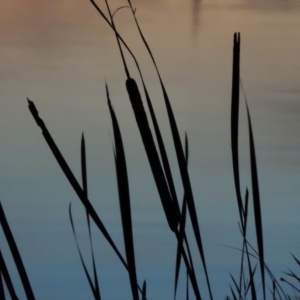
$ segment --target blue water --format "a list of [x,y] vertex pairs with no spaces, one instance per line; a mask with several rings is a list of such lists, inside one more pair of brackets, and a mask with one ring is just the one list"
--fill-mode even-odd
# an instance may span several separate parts
[[[72,201],[75,222],[80,242],[89,267],[91,266],[84,209],[54,159],[27,108],[26,96],[34,101],[47,126],[76,176],[80,181],[80,137],[85,132],[88,160],[89,197],[119,248],[124,252],[112,147],[112,129],[105,96],[105,80],[109,86],[112,101],[122,130],[129,172],[138,276],[140,282],[147,280],[148,299],[171,299],[173,295],[176,242],[167,225],[125,89],[125,75],[113,33],[98,15],[89,1],[69,0],[41,2],[26,0],[0,2],[1,17],[0,22],[0,84],[1,98],[0,121],[0,198],[18,245],[37,299],[93,299],[77,253],[68,216],[68,204]],[[207,261],[215,298],[223,300],[230,291],[230,272],[237,276],[240,253],[226,246],[241,247],[241,240],[238,228],[238,217],[231,164],[230,139],[230,113],[232,38],[234,31],[242,32],[241,74],[251,112],[257,155],[267,263],[278,277],[289,268],[297,269],[289,253],[299,254],[299,213],[300,145],[299,132],[300,92],[299,88],[300,68],[300,6],[297,1],[202,0],[198,4],[183,0],[139,1],[132,2],[137,9],[137,17],[154,54],[170,97],[181,135],[188,133],[190,145],[190,173]],[[161,91],[155,71],[140,39],[128,8],[116,13],[116,25],[138,58],[152,99],[166,144],[177,186],[178,196],[183,194]],[[127,275],[105,240],[93,225],[96,260],[103,299],[131,299]],[[241,103],[240,157],[242,189],[251,188],[245,105]],[[0,247],[7,262],[21,299],[25,298],[4,237],[1,230]],[[199,255],[194,250],[194,259],[203,296],[207,298]],[[185,294],[185,270],[181,270],[178,300]],[[252,209],[250,205],[250,238],[255,246]],[[136,69],[128,56],[132,76],[138,80]],[[126,1],[114,1],[113,8],[126,5]],[[99,3],[104,10],[104,3]]]

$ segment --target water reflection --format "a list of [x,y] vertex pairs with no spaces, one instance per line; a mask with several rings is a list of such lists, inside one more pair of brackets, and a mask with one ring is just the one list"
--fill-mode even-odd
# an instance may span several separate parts
[[192,11],[193,29],[193,34],[197,36],[198,30],[200,19],[200,14],[201,4],[201,0],[193,0],[192,5]]

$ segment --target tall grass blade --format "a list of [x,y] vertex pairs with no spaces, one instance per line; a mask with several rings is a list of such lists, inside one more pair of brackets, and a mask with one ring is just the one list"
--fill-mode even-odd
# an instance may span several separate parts
[[247,227],[248,215],[249,196],[249,192],[247,187],[246,189],[245,200],[245,202],[243,210],[244,216],[243,214],[244,224],[244,228],[243,233],[246,238]]
[[3,231],[10,249],[12,255],[19,274],[25,293],[28,300],[33,300],[35,299],[29,280],[22,260],[20,254],[13,236],[6,218],[1,202],[0,203],[0,223],[2,226]]
[[294,256],[291,252],[291,254],[298,265],[299,267],[300,265],[300,263],[299,258],[298,260],[296,256]]
[[238,294],[238,298],[241,299],[242,299],[242,294],[240,289],[236,281],[232,275],[231,273],[230,276],[233,282]]
[[145,86],[144,85],[145,96],[146,94],[146,99],[153,125],[158,145],[165,174],[170,192],[172,200],[173,200],[175,207],[176,210],[179,211],[179,205],[177,196],[174,183],[168,158],[165,147],[159,127],[149,95]]
[[189,152],[189,145],[187,133],[185,133],[185,156],[186,164],[188,167]]
[[240,185],[239,166],[238,138],[239,118],[239,93],[240,71],[240,33],[234,33],[233,50],[233,61],[232,84],[232,94],[231,117],[231,139],[232,157],[234,178],[237,200],[240,219],[243,228],[243,207],[241,193]]
[[135,260],[134,249],[132,226],[131,211],[128,177],[127,172],[126,160],[125,156],[123,143],[120,130],[116,116],[111,103],[109,95],[108,87],[106,84],[106,91],[108,104],[113,126],[115,145],[115,160],[117,177],[119,198],[123,232],[126,254],[129,274],[132,293],[134,300],[138,300],[139,298],[137,286],[137,280]]
[[249,274],[250,275],[249,286],[251,287],[251,291],[252,299],[255,300],[257,299],[256,294],[256,289],[255,285],[254,276],[256,269],[256,264],[253,270],[252,269],[251,261],[250,259],[250,255],[248,251],[248,247],[246,243],[245,249],[247,258]]
[[[249,285],[251,289],[252,300],[256,300],[257,298],[256,293],[256,289],[255,285],[254,276],[256,269],[256,265],[252,271],[252,266],[251,262],[250,255],[248,248],[247,239],[247,230],[248,214],[249,194],[248,190],[246,187],[245,204],[244,202],[243,213],[243,219],[244,225],[242,230],[243,240],[243,251],[246,255],[248,266],[250,280],[249,281]],[[248,292],[248,288],[247,290],[246,292]]]
[[186,300],[189,300],[189,279],[188,270],[186,273],[187,278],[186,276]]
[[265,300],[266,294],[265,280],[264,263],[264,256],[263,233],[262,222],[259,189],[256,158],[255,150],[253,134],[250,115],[248,104],[246,103],[248,119],[249,133],[250,152],[251,168],[252,186],[253,198],[253,202],[255,221],[256,232],[258,248],[258,252],[260,264],[263,292],[263,297]]
[[[3,282],[2,279],[4,279],[2,275],[2,266],[0,262],[0,299],[6,300],[4,299],[6,299],[5,295]],[[1,251],[0,252],[0,256],[2,256]]]
[[[4,276],[2,274],[2,266],[0,262],[0,299],[6,300],[4,299],[6,299],[5,294],[3,280],[4,280]],[[2,256],[1,252],[0,250],[0,255]]]
[[[246,292],[248,292],[250,286],[251,290],[251,294],[252,300],[257,300],[257,296],[255,284],[254,277],[256,270],[257,266],[256,264],[253,270],[252,269],[252,268],[248,254],[247,253],[248,259],[248,265],[250,277],[249,282],[248,288],[247,288]],[[248,251],[247,249],[246,251]]]
[[89,284],[91,290],[93,294],[95,300],[101,300],[100,295],[96,290],[90,275],[84,262],[83,258],[79,245],[75,229],[73,221],[71,207],[71,202],[69,205],[69,216],[72,229],[73,233],[76,243],[77,248],[80,258],[85,274]]
[[243,279],[245,280],[244,264],[245,248],[247,247],[246,238],[247,221],[248,209],[248,203],[249,195],[248,190],[246,187],[245,200],[244,209],[243,214],[244,224],[241,224],[241,231],[243,238],[243,243],[241,256],[240,273],[240,279],[239,286],[241,290]]
[[4,299],[6,299],[4,291],[4,286],[3,285],[1,271],[0,272],[0,299],[6,300]]
[[61,168],[80,200],[87,210],[90,216],[93,220],[98,228],[104,236],[113,249],[124,266],[128,271],[128,267],[126,262],[119,251],[116,246],[98,215],[90,202],[87,198],[85,194],[65,160],[55,143],[53,139],[45,125],[43,121],[39,116],[38,112],[33,102],[27,99],[29,104],[29,109],[38,126],[41,128],[43,135],[48,145]]
[[[255,284],[254,280],[251,280],[251,279],[254,275],[256,269],[256,265],[254,271],[252,270],[252,266],[250,258],[250,256],[254,256],[257,260],[258,258],[249,252],[248,247],[248,242],[245,235],[245,237],[243,237],[243,248],[239,251],[243,252],[246,257],[248,265],[249,278],[250,278],[249,282],[246,286],[245,278],[245,274],[243,265],[241,268],[243,274],[242,275],[244,282],[244,293],[247,293],[250,285],[251,288],[252,298],[253,300],[256,299],[256,291]],[[240,228],[241,233],[244,231],[242,230],[244,229]],[[242,285],[240,281],[240,290]],[[245,223],[245,227],[246,225],[248,223]]]
[[[84,133],[82,133],[81,144],[81,165],[82,181],[83,191],[88,198],[87,178],[87,174],[86,157],[85,142]],[[88,216],[88,213],[87,214]]]
[[[97,297],[97,299],[100,299],[100,291],[97,272],[94,255],[92,239],[91,232],[90,220],[89,215],[87,209],[86,212],[86,216],[88,228],[89,236],[89,240],[90,244],[92,261],[93,269],[94,281],[95,293]],[[85,193],[87,200],[88,198],[87,177],[87,175],[86,156],[85,143],[84,134],[82,134],[81,145],[81,164],[82,178],[83,192]]]
[[276,300],[276,284],[274,280],[272,282],[272,294],[273,300]]
[[[185,235],[186,214],[187,207],[187,203],[185,195],[184,194],[180,219],[179,233],[179,237],[177,245],[176,261],[175,272],[174,296],[174,299],[176,299],[176,295],[178,283],[179,273],[181,261],[181,255],[183,246],[183,242]],[[185,151],[186,163],[188,166],[188,139],[186,134],[185,139]]]
[[[7,268],[3,257],[2,254],[1,249],[0,251],[0,268],[2,276],[3,279],[6,285],[8,291],[12,300],[18,300],[18,298],[15,291],[13,284],[11,279]],[[0,299],[2,299],[1,297]],[[2,280],[1,281],[2,283]]]
[[183,249],[183,243],[185,235],[186,212],[187,210],[186,197],[184,196],[182,207],[182,211],[181,215],[179,232],[177,246],[176,258],[175,273],[174,295],[174,300],[176,297],[176,295],[178,283],[179,274],[181,261],[181,257]]
[[187,271],[186,275],[187,273],[186,287],[186,300],[189,300],[189,276]]
[[[187,246],[188,258],[187,256],[184,247],[182,247],[182,254],[181,254],[184,260],[189,276],[190,281],[192,285],[195,296],[197,300],[201,300],[200,290],[199,289],[196,278],[195,272],[191,255],[188,242],[186,236],[183,238],[185,238],[186,248]],[[177,236],[177,240],[179,240],[178,233]]]
[[234,300],[238,300],[237,296],[236,296],[232,287],[230,285],[231,292]]
[[[244,257],[245,253],[246,253],[248,261],[249,271],[251,272],[250,267],[251,269],[251,265],[248,253],[247,242],[246,243],[247,230],[248,212],[249,194],[248,189],[246,186],[245,200],[243,212],[243,216],[244,224],[241,224],[242,228],[241,227],[241,231],[243,238],[243,246],[241,266],[241,278],[243,275],[243,277],[245,281],[244,262]],[[240,279],[240,287],[241,285],[241,280],[243,279]]]

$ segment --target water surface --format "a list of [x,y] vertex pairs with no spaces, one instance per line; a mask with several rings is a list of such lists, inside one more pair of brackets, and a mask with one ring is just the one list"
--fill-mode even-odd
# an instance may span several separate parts
[[[91,295],[76,250],[68,217],[68,203],[72,201],[77,229],[86,259],[90,260],[84,210],[55,161],[27,108],[26,96],[33,100],[58,145],[76,175],[80,180],[80,138],[84,130],[87,146],[90,199],[119,247],[123,250],[112,148],[112,129],[105,96],[105,80],[108,84],[114,108],[118,117],[124,139],[130,181],[139,281],[147,279],[149,299],[168,299],[172,297],[175,260],[175,239],[169,231],[154,184],[125,89],[125,76],[114,35],[89,2],[76,0],[44,1],[20,0],[1,2],[0,39],[1,51],[0,66],[0,88],[1,92],[0,129],[1,146],[0,197],[29,274],[37,299],[89,299]],[[295,267],[289,253],[299,254],[299,213],[300,145],[299,134],[300,91],[299,87],[300,69],[300,6],[297,1],[210,0],[194,2],[182,0],[144,1],[138,0],[134,3],[140,24],[156,59],[171,100],[181,134],[188,133],[190,145],[190,172],[209,270],[216,299],[223,298],[229,293],[230,271],[237,275],[238,252],[225,246],[241,246],[238,224],[238,217],[231,165],[230,140],[230,110],[232,43],[233,32],[242,32],[241,75],[251,112],[256,145],[263,214],[263,221],[267,262],[275,273],[280,275],[290,267]],[[138,58],[166,141],[179,194],[183,194],[161,91],[153,65],[139,37],[129,10],[124,8],[116,14],[115,20],[120,32]],[[98,231],[93,227],[95,247],[103,299],[131,299],[127,275]],[[251,189],[245,105],[241,103],[241,145],[242,187]],[[12,261],[2,234],[0,247],[7,261]],[[132,60],[127,56],[132,76],[138,80],[138,75]],[[184,272],[182,272],[179,296],[184,294]],[[121,0],[113,2],[114,9],[127,3]],[[198,270],[201,275],[200,258],[195,254]]]

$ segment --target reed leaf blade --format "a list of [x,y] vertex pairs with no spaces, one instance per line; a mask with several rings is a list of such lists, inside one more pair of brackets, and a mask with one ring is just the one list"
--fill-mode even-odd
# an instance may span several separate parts
[[232,158],[234,178],[237,200],[240,219],[243,228],[243,207],[241,193],[240,185],[239,166],[238,138],[239,124],[239,102],[240,80],[240,36],[239,32],[234,34],[233,49],[233,57],[232,80],[232,93],[231,116],[231,140]]
[[72,215],[71,202],[69,205],[69,217],[72,229],[73,235],[74,236],[77,248],[84,271],[89,284],[91,290],[93,294],[95,300],[100,300],[100,295],[98,294],[97,293],[90,275],[85,264],[79,245],[78,241],[77,236],[74,225]]
[[[98,280],[98,276],[95,261],[93,247],[92,237],[91,232],[91,228],[89,215],[87,209],[86,212],[86,218],[88,227],[89,239],[90,246],[91,250],[92,263],[93,267],[94,287],[95,291],[96,299],[101,299],[100,293],[100,289]],[[85,194],[87,199],[88,199],[88,195],[87,176],[87,172],[86,155],[86,151],[84,134],[82,134],[81,145],[81,165],[82,181],[83,191]]]
[[132,224],[131,209],[129,187],[125,154],[121,133],[117,119],[111,103],[109,95],[108,86],[106,85],[107,100],[112,121],[114,135],[115,145],[115,161],[117,177],[119,198],[123,232],[127,261],[129,274],[132,293],[134,300],[139,300],[138,290],[134,249]]
[[[5,283],[8,291],[12,300],[18,300],[18,298],[15,291],[12,281],[10,276],[6,265],[1,251],[0,249],[0,268],[1,272],[0,272]],[[2,284],[2,279],[0,279],[1,281]],[[2,299],[1,297],[0,299]]]
[[1,203],[0,201],[0,222],[9,247],[19,274],[25,293],[28,300],[35,300],[35,297],[29,280],[22,260],[17,246],[11,231],[7,220]]
[[264,253],[263,234],[262,221],[261,210],[260,197],[258,180],[257,167],[255,149],[251,119],[249,109],[246,102],[247,114],[248,118],[249,136],[250,151],[251,171],[252,185],[253,199],[253,203],[255,222],[256,234],[257,238],[258,252],[260,264],[263,292],[263,298],[266,299],[265,275],[264,268],[265,263],[264,262]]
[[[179,226],[179,237],[177,245],[176,259],[175,272],[174,296],[174,299],[176,299],[176,295],[178,283],[179,273],[181,261],[181,256],[183,249],[183,242],[185,235],[186,214],[187,208],[187,201],[185,195],[184,195],[181,212]],[[188,139],[186,134],[185,139],[185,153],[186,163],[188,166]]]
[[[4,290],[4,286],[2,278],[3,280],[4,278],[4,276],[2,276],[2,265],[0,260],[0,299],[6,300],[4,299],[6,299]],[[0,252],[0,256],[2,256],[1,251]]]

